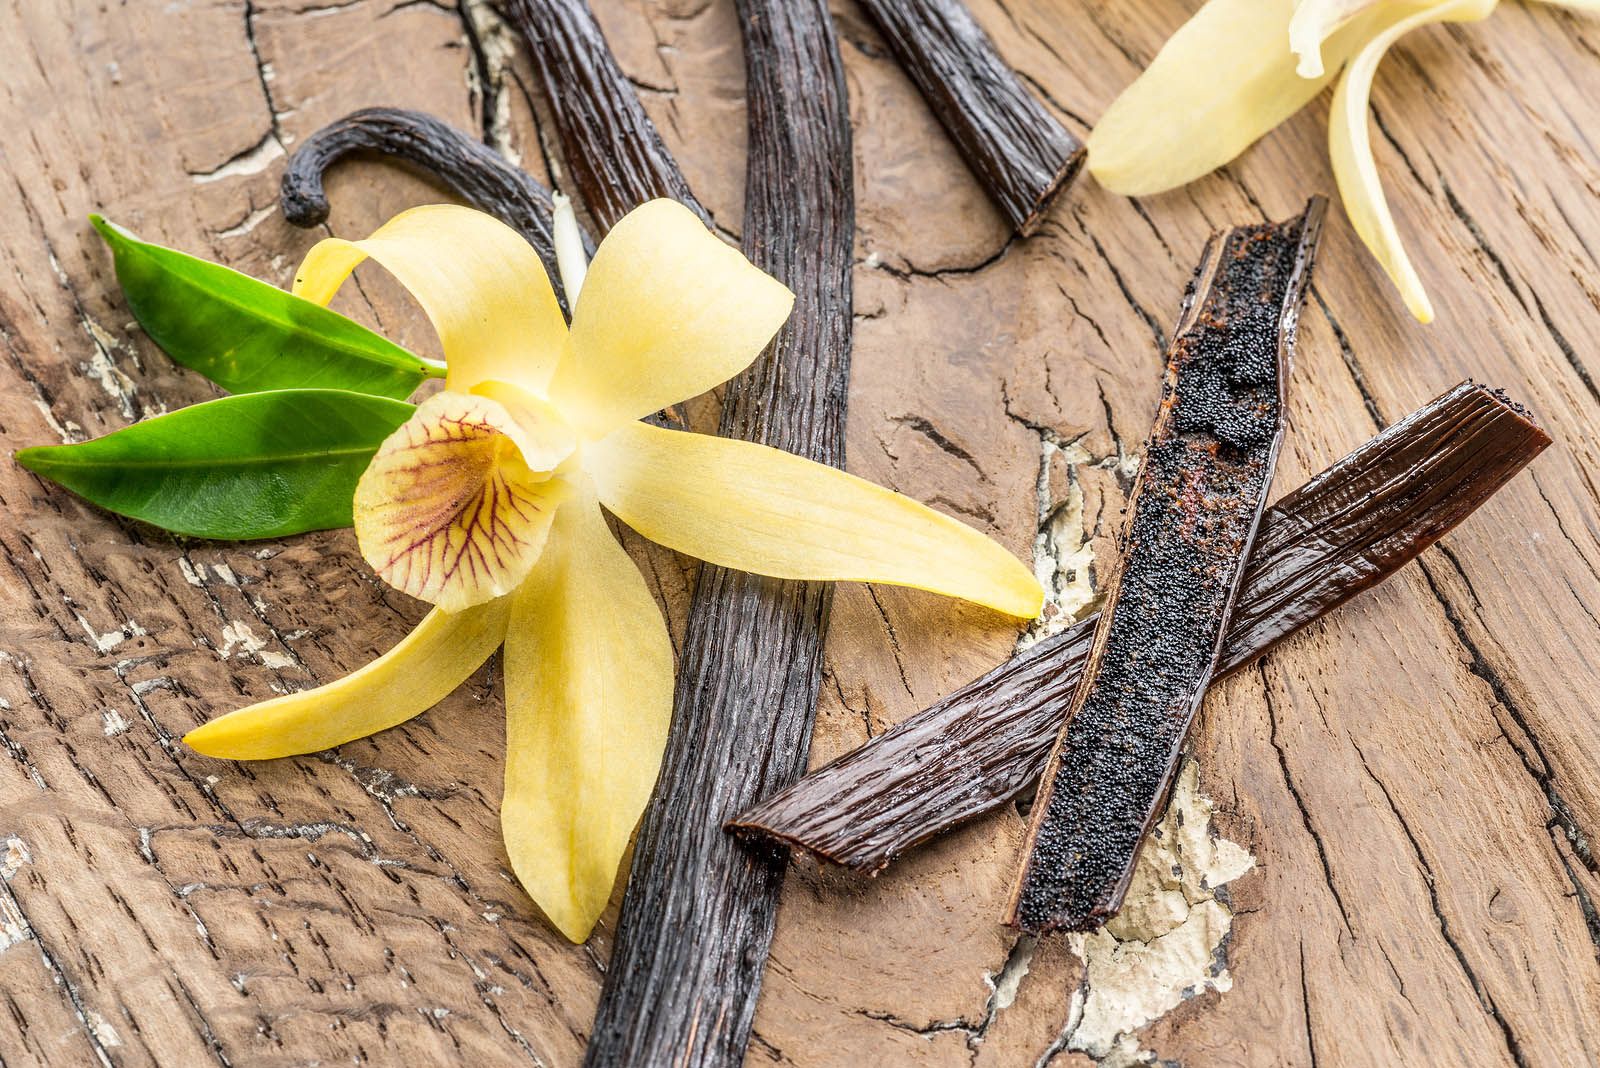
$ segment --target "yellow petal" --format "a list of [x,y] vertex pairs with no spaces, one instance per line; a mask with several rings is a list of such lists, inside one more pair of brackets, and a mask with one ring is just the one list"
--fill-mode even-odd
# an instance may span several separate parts
[[1043,591],[1031,571],[999,545],[976,530],[901,495],[854,476],[763,445],[673,431],[634,422],[585,450],[585,467],[594,477],[603,503],[631,527],[652,540],[716,564],[780,578],[879,582],[920,588],[972,601],[1018,617],[1033,618],[1042,607]]
[[590,437],[600,437],[611,428],[704,392],[736,375],[753,361],[789,315],[793,293],[716,236],[687,208],[668,200],[654,200],[630,212],[607,234],[590,265],[575,309],[568,349],[550,386],[549,397]]
[[528,893],[563,934],[576,943],[586,939],[609,899],[623,855],[657,777],[672,712],[673,652],[662,617],[638,570],[610,532],[586,480],[558,515],[544,559],[516,596],[505,649],[507,752],[502,827],[512,867]]
[[566,338],[565,322],[541,260],[524,238],[503,223],[474,209],[449,205],[415,207],[396,216],[363,241],[327,238],[312,248],[296,273],[293,292],[325,306],[357,265],[369,256],[386,268],[410,291],[434,324],[446,358],[448,388],[463,392],[484,379],[502,379],[542,392],[560,357]]
[[1445,21],[1471,21],[1487,17],[1495,8],[1495,0],[1452,0],[1400,17],[1395,17],[1363,47],[1351,63],[1335,94],[1329,124],[1330,154],[1334,173],[1347,214],[1358,234],[1398,288],[1408,308],[1420,322],[1427,323],[1433,319],[1432,305],[1403,247],[1384,194],[1371,148],[1368,115],[1371,86],[1377,65],[1390,46],[1407,32],[1430,23]]
[[186,734],[184,741],[203,755],[234,759],[266,759],[323,750],[392,727],[432,707],[468,678],[503,641],[511,600],[502,599],[455,614],[433,609],[408,636],[387,653],[346,677],[318,688],[280,697],[223,715]]
[[566,492],[565,483],[549,474],[573,449],[574,438],[562,424],[531,427],[514,419],[502,404],[490,398],[444,391],[429,399],[381,445],[357,485],[353,505],[354,526],[361,552],[381,578],[394,587],[452,612],[510,593],[533,568],[542,551],[555,511]]
[[1323,42],[1339,28],[1360,13],[1387,0],[1298,0],[1289,27],[1289,47],[1299,58],[1297,73],[1304,78],[1316,78],[1324,75],[1324,65],[1321,51]]
[[1148,69],[1110,105],[1088,138],[1088,166],[1098,182],[1112,191],[1131,196],[1154,194],[1182,185],[1228,162],[1313,99],[1366,36],[1367,19],[1357,18],[1336,31],[1320,50],[1329,72],[1314,78],[1301,78],[1289,45],[1290,22],[1295,13],[1294,0],[1210,0],[1166,42]]

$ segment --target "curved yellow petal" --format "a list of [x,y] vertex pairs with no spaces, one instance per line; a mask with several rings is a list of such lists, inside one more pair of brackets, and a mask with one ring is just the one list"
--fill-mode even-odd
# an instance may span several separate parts
[[605,237],[588,269],[574,312],[568,349],[550,385],[549,396],[589,437],[597,438],[617,426],[706,391],[736,375],[755,359],[790,314],[793,293],[711,232],[691,211],[674,201],[653,200],[628,213]]
[[511,864],[520,882],[557,928],[575,943],[586,939],[609,900],[621,860],[656,780],[670,722],[673,682],[673,652],[662,617],[637,568],[612,535],[586,480],[557,518],[544,559],[515,598],[505,649],[507,752],[502,827]]
[[1302,78],[1318,78],[1325,73],[1322,51],[1323,42],[1340,27],[1365,10],[1392,0],[1297,0],[1289,26],[1288,36],[1290,49],[1299,57],[1297,72]]
[[430,708],[470,677],[503,641],[511,606],[507,598],[451,615],[435,608],[393,649],[355,672],[327,685],[262,702],[218,717],[188,733],[183,740],[203,755],[234,759],[265,759],[319,751],[390,728]]
[[1088,138],[1088,167],[1098,182],[1114,192],[1134,196],[1158,193],[1184,184],[1226,164],[1314,98],[1368,33],[1366,18],[1358,18],[1341,27],[1320,49],[1329,71],[1315,78],[1300,77],[1289,44],[1290,23],[1295,14],[1295,0],[1210,0],[1166,42],[1147,70],[1110,105]]
[[1329,123],[1330,154],[1334,174],[1345,208],[1355,230],[1399,290],[1409,310],[1422,323],[1432,322],[1433,310],[1422,283],[1405,252],[1382,188],[1371,146],[1368,115],[1371,86],[1378,63],[1389,48],[1407,32],[1430,23],[1448,21],[1474,21],[1490,15],[1497,0],[1450,0],[1394,19],[1367,42],[1352,61],[1336,91]]
[[499,400],[445,391],[429,399],[380,446],[355,488],[353,523],[361,553],[382,579],[394,587],[448,611],[457,611],[510,593],[537,564],[557,507],[567,492],[565,482],[549,474],[573,449],[575,440],[564,424],[529,426],[526,419],[515,420]]
[[901,495],[854,476],[766,446],[633,423],[587,447],[584,460],[606,507],[645,537],[685,553],[723,566],[781,578],[876,582],[917,587],[979,603],[1014,616],[1032,619],[1042,607],[1043,591],[1031,571],[1005,549],[976,530]]
[[447,361],[447,387],[463,392],[484,379],[502,379],[542,392],[558,362],[566,339],[566,325],[542,262],[525,239],[497,219],[473,209],[451,205],[431,205],[411,209],[392,218],[365,240],[324,239],[310,250],[296,273],[292,292],[325,306],[357,265],[370,256],[383,266],[409,290],[433,323]]

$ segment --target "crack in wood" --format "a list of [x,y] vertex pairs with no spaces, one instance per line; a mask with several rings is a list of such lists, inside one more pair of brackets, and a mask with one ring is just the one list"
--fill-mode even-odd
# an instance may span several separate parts
[[1351,743],[1367,775],[1378,788],[1408,841],[1421,873],[1431,909],[1441,936],[1448,946],[1472,989],[1480,1006],[1496,1025],[1504,1040],[1507,1052],[1519,1068],[1532,1068],[1524,1053],[1520,1042],[1486,986],[1472,967],[1462,947],[1451,931],[1448,919],[1442,911],[1436,877],[1416,835],[1400,810],[1388,788],[1373,770],[1360,746],[1352,739]]

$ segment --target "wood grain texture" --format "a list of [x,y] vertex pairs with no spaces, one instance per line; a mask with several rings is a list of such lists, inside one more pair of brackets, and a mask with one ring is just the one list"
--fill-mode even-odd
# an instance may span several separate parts
[[[1374,133],[1392,204],[1440,316],[1430,328],[1413,324],[1334,209],[1299,344],[1278,485],[1289,488],[1465,376],[1502,385],[1539,415],[1557,444],[1420,562],[1214,689],[1190,740],[1215,832],[1253,853],[1256,866],[1229,884],[1228,991],[1206,989],[1137,1030],[1138,1048],[1186,1065],[1587,1065],[1600,1057],[1600,967],[1594,933],[1600,752],[1590,697],[1600,679],[1600,369],[1590,341],[1600,333],[1600,25],[1546,5],[1505,4],[1485,23],[1425,30],[1398,46],[1378,75]],[[498,840],[502,704],[487,672],[423,718],[329,754],[248,766],[198,758],[176,738],[219,711],[347,672],[397,641],[422,613],[372,580],[347,533],[254,546],[181,542],[94,512],[11,465],[0,465],[0,944],[0,1060],[17,1065],[579,1064],[616,921],[584,949],[561,944],[515,887]],[[83,220],[95,208],[149,237],[283,283],[318,233],[291,229],[272,208],[287,148],[361,106],[417,107],[510,151],[542,181],[560,150],[541,126],[537,74],[488,4],[273,1],[112,5],[4,0],[0,32],[12,61],[0,67],[0,434],[9,448],[97,433],[213,394],[131,329],[104,251]],[[1038,547],[1058,604],[1078,612],[1121,505],[1130,456],[1156,399],[1166,318],[1209,231],[1294,212],[1311,192],[1329,192],[1324,97],[1218,176],[1136,203],[1078,182],[1024,242],[1003,221],[862,11],[836,0],[856,146],[855,343],[846,441],[850,468],[965,518],[1025,556]],[[809,866],[789,875],[748,1064],[1089,1065],[1078,1015],[1086,972],[1068,940],[1022,944],[998,923],[1024,820],[1006,806],[868,880]],[[822,763],[979,675],[1009,655],[1017,633],[988,615],[914,592],[841,586],[834,597],[812,761]],[[743,228],[744,68],[732,4],[687,0],[595,0],[595,14],[662,137],[723,230]],[[973,16],[1077,136],[1196,6],[1187,0],[972,0]],[[360,235],[402,208],[449,196],[391,167],[357,161],[330,176],[331,231]],[[436,351],[424,319],[374,270],[340,305],[405,344]],[[631,541],[668,609],[680,654],[693,565]],[[715,396],[689,406],[699,429],[718,425]],[[992,992],[1028,964],[1012,1000]]]

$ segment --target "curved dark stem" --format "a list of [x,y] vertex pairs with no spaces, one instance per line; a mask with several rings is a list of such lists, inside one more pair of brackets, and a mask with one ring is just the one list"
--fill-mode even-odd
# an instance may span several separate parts
[[[324,174],[333,164],[352,154],[371,153],[394,158],[439,181],[470,204],[502,220],[526,238],[544,262],[559,299],[566,304],[554,255],[551,194],[540,182],[473,137],[423,112],[376,107],[356,111],[322,128],[305,140],[291,157],[281,185],[281,204],[285,218],[294,225],[312,228],[328,218],[329,206],[323,183]],[[585,234],[585,246],[593,253],[593,241]]]

